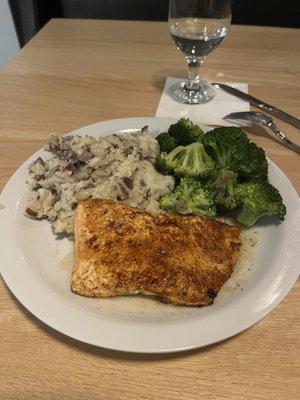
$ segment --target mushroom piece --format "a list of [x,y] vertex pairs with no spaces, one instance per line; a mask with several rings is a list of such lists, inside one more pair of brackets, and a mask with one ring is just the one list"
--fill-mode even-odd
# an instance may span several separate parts
[[25,211],[26,214],[29,214],[27,215],[33,218],[36,218],[38,214],[39,213],[33,210],[29,207],[27,207]]
[[86,150],[85,150],[80,154],[78,156],[78,160],[83,161],[88,161],[88,160],[93,158],[94,157],[92,153],[90,151]]
[[141,128],[141,133],[142,135],[146,135],[148,132],[148,125],[146,125]]

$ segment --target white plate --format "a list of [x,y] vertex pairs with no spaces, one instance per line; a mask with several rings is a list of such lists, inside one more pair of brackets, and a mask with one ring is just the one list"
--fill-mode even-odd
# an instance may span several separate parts
[[[132,296],[107,299],[89,299],[73,294],[69,286],[69,278],[72,268],[71,255],[73,246],[67,239],[57,240],[51,232],[49,223],[45,221],[33,221],[23,216],[23,211],[30,194],[26,187],[27,168],[30,162],[39,155],[45,155],[42,149],[24,163],[11,178],[1,194],[0,201],[4,203],[5,209],[0,211],[0,235],[1,273],[7,285],[21,303],[35,316],[53,328],[69,336],[84,342],[110,349],[146,353],[172,352],[205,346],[233,336],[257,322],[273,309],[287,294],[296,280],[300,269],[299,259],[300,237],[299,229],[300,213],[299,198],[290,182],[277,166],[270,162],[270,179],[279,189],[287,206],[288,213],[285,222],[277,225],[272,219],[245,232],[246,239],[255,234],[258,241],[253,254],[248,250],[244,251],[242,261],[222,290],[212,306],[201,308],[175,307],[171,305],[162,304],[151,298]],[[149,129],[155,133],[166,129],[175,120],[152,118],[130,118],[103,122],[85,127],[71,133],[94,135],[98,137],[117,131],[149,125]]]

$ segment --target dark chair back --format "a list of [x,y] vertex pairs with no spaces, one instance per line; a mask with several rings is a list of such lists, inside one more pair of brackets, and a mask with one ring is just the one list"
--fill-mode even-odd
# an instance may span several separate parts
[[[22,46],[50,19],[55,17],[64,18],[114,19],[135,20],[144,20],[163,21],[167,20],[168,8],[168,0],[9,0],[14,17],[19,39]],[[252,0],[233,0],[233,23],[238,24],[259,25],[293,27],[300,27],[300,11],[299,0]]]

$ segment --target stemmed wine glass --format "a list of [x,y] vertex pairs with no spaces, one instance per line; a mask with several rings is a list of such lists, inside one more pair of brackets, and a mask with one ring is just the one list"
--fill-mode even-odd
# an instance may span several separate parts
[[217,48],[227,34],[231,21],[231,0],[170,0],[169,11],[169,31],[173,41],[179,50],[185,55],[188,66],[188,81],[174,84],[170,89],[171,96],[176,100],[183,103],[194,104],[199,104],[209,102],[213,98],[215,93],[213,88],[205,81],[199,78],[199,69],[207,56],[216,48]]

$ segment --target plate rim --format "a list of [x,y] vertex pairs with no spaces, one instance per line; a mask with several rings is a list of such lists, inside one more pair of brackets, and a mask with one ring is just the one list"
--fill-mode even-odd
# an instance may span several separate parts
[[[173,348],[155,350],[123,348],[125,346],[104,346],[89,340],[83,339],[80,335],[67,333],[65,329],[55,326],[47,318],[36,311],[34,306],[26,298],[16,286],[6,270],[0,258],[0,269],[3,280],[14,296],[30,313],[47,325],[66,336],[68,336],[79,341],[111,350],[128,352],[149,354],[179,352],[207,346],[227,339],[247,329],[263,318],[281,302],[291,289],[296,281],[298,276],[299,271],[294,271],[293,276],[285,290],[261,313],[255,317],[253,321],[249,319],[248,322],[243,324],[228,334],[218,339],[202,344]],[[67,135],[72,134],[77,134],[81,131],[88,128],[106,124],[112,124],[121,123],[126,120],[127,122],[141,120],[141,122],[147,120],[175,121],[178,119],[172,118],[140,117],[130,117],[128,118],[120,118],[98,122],[82,127],[67,133]],[[10,178],[4,187],[0,195],[0,201],[6,202],[5,195],[10,183],[24,168],[42,149],[40,149],[32,155],[26,160],[19,167]],[[293,197],[293,201],[298,201],[298,208],[300,203],[298,194],[292,184],[282,170],[274,163],[270,159],[268,161],[289,187],[293,191],[289,194]],[[2,210],[0,213],[0,219],[1,221]],[[0,247],[1,249],[3,241],[1,241]]]

